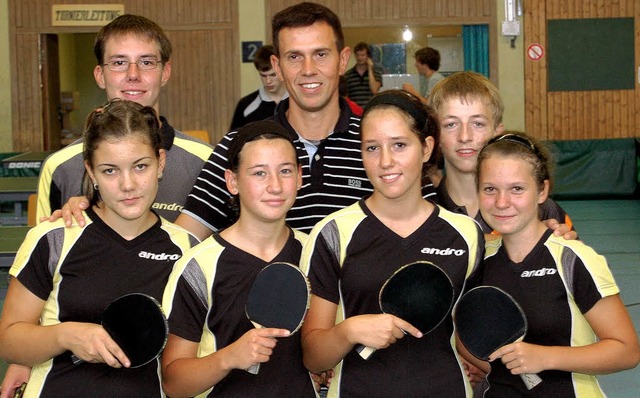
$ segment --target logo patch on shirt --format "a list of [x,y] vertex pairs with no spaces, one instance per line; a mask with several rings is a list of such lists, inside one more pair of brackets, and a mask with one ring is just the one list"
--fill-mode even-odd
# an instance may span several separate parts
[[362,181],[357,179],[353,179],[349,178],[347,182],[348,186],[359,188],[363,187],[362,186]]
[[554,268],[543,268],[538,270],[532,271],[523,271],[521,275],[522,278],[535,277],[539,277],[547,275],[553,275],[557,273],[557,270]]
[[181,256],[180,254],[175,254],[159,253],[157,254],[144,251],[140,251],[138,255],[139,257],[152,260],[161,261],[174,261],[178,260]]
[[180,212],[183,210],[184,206],[176,203],[170,203],[172,204],[154,202],[152,206],[153,210],[163,210]]
[[421,250],[421,253],[426,254],[431,254],[443,256],[448,256],[452,255],[459,256],[463,256],[466,251],[462,249],[444,248],[445,249],[430,248],[426,248],[426,247]]

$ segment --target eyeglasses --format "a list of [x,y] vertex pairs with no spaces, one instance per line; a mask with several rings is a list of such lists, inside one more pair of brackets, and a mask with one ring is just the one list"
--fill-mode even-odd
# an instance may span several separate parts
[[163,61],[159,61],[154,59],[143,58],[145,59],[140,59],[134,62],[123,60],[112,60],[105,64],[102,64],[102,66],[106,66],[110,71],[117,72],[127,72],[131,64],[137,64],[138,69],[144,71],[148,71],[156,69]]

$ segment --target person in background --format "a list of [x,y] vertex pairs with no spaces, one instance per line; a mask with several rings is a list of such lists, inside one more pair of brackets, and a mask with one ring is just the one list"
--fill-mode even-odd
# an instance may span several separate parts
[[[103,310],[113,300],[130,293],[144,293],[161,301],[175,259],[198,241],[195,237],[159,216],[151,209],[165,168],[166,154],[162,146],[159,121],[155,109],[130,101],[116,99],[97,109],[88,116],[83,137],[83,155],[85,171],[82,192],[90,198],[91,206],[85,212],[86,225],[65,227],[63,220],[40,224],[29,231],[10,270],[11,279],[0,319],[0,356],[9,363],[32,367],[24,396],[76,397],[160,396],[159,359],[134,369],[121,349],[100,324]],[[87,363],[79,365],[73,363],[71,353]],[[163,253],[166,258],[158,259],[148,253]],[[3,386],[3,393],[9,393],[10,388]]]
[[[485,234],[491,233],[492,229],[485,221],[479,211],[479,201],[475,186],[478,154],[487,141],[504,130],[502,120],[504,106],[497,87],[483,75],[475,72],[466,71],[456,73],[439,82],[432,91],[430,103],[438,115],[440,122],[440,147],[444,160],[444,176],[438,185],[435,200],[446,209],[458,213],[468,215],[477,221]],[[550,228],[554,229],[557,235],[563,235],[567,238],[574,239],[578,236],[573,229],[573,223],[564,210],[549,197],[540,207],[542,220],[547,220]]]
[[[351,50],[344,46],[344,38],[339,17],[328,8],[317,3],[303,2],[277,12],[272,23],[274,54],[272,62],[278,76],[284,81],[290,96],[278,105],[274,119],[296,136],[294,141],[302,167],[303,183],[296,200],[287,217],[288,226],[307,233],[320,220],[334,211],[352,204],[372,191],[372,186],[366,177],[360,152],[359,118],[353,115],[346,102],[338,95],[339,76],[345,72]],[[225,186],[224,171],[228,168],[227,149],[236,132],[230,132],[221,139],[203,168],[176,223],[195,233],[202,241],[213,233],[230,225],[235,214],[228,204],[230,195]],[[62,215],[67,221],[82,217],[82,207],[76,203],[63,206]],[[424,180],[423,197],[434,197],[435,190],[431,181]]]
[[339,90],[340,96],[346,100],[353,114],[359,117],[362,116],[363,108],[348,97],[348,92],[347,83],[346,79],[344,75],[341,75],[339,83]]
[[439,51],[430,47],[425,47],[415,51],[415,65],[419,75],[424,76],[426,80],[424,91],[420,92],[412,85],[408,83],[403,84],[403,89],[419,97],[423,103],[428,104],[431,91],[436,84],[445,77],[439,72],[441,57]]
[[255,52],[253,63],[260,76],[263,86],[257,90],[240,99],[236,106],[230,127],[230,131],[236,130],[240,127],[250,122],[262,120],[273,117],[277,104],[283,99],[288,97],[286,87],[277,75],[271,64],[271,57],[274,53],[273,45],[264,45]]
[[[122,98],[152,107],[159,115],[159,101],[162,88],[170,80],[172,69],[171,57],[172,49],[171,43],[161,27],[147,18],[139,15],[125,14],[105,25],[97,34],[94,46],[94,54],[98,63],[94,69],[94,77],[98,86],[104,90],[108,99]],[[152,206],[157,213],[169,221],[175,221],[184,205],[185,200],[206,160],[212,153],[212,147],[175,129],[164,116],[160,116],[162,143],[166,158],[166,165],[156,198]],[[38,222],[49,217],[69,201],[81,194],[84,169],[82,155],[83,143],[80,139],[49,156],[43,163],[38,182],[36,218]],[[0,398],[8,398],[11,391],[29,377],[28,368],[10,365],[3,380]],[[84,225],[82,211],[88,208],[90,202],[85,198],[77,200],[74,207],[79,225]],[[67,215],[66,224],[71,227],[71,217]]]
[[[307,236],[288,227],[285,222],[287,211],[293,204],[302,182],[301,171],[291,133],[279,124],[271,120],[250,123],[240,128],[231,143],[228,152],[230,168],[225,171],[226,185],[239,209],[239,219],[228,228],[208,238],[178,261],[167,288],[166,300],[172,302],[169,313],[170,335],[162,357],[163,383],[166,393],[172,397],[210,396],[221,397],[315,397],[309,372],[303,367],[299,333],[291,336],[286,329],[255,328],[247,318],[244,307],[253,282],[260,271],[273,262],[299,263],[303,243]],[[262,364],[258,374],[250,374],[245,370],[258,363]]]
[[362,107],[380,90],[382,83],[382,68],[375,64],[371,58],[371,53],[369,45],[364,42],[360,42],[355,45],[354,50],[356,64],[344,74],[347,81],[347,87],[348,97],[353,101]]
[[[440,266],[452,281],[455,298],[461,294],[466,279],[474,272],[482,258],[484,243],[483,235],[476,223],[468,217],[450,212],[423,198],[421,192],[425,169],[433,166],[433,152],[437,151],[438,123],[435,113],[429,109],[416,97],[402,90],[388,90],[374,96],[365,109],[361,125],[363,163],[375,190],[370,196],[325,218],[314,227],[304,248],[300,267],[309,274],[312,291],[310,307],[302,327],[303,362],[313,373],[335,367],[335,376],[329,388],[329,397],[450,397],[471,396],[471,385],[467,380],[464,367],[456,352],[453,323],[450,315],[427,336],[423,336],[415,327],[404,320],[380,311],[378,293],[384,282],[401,266],[417,261],[428,261]],[[358,344],[378,349],[367,361],[361,359],[354,347]]]
[[[172,69],[171,59],[172,46],[162,28],[154,22],[142,16],[125,14],[105,25],[97,34],[93,50],[98,64],[94,67],[94,77],[97,85],[105,91],[108,100],[118,98],[130,100],[153,108],[159,114],[159,101],[162,88],[170,80]],[[174,129],[165,117],[160,116],[162,140],[167,159],[167,164],[153,208],[169,221],[174,221],[182,210],[185,200],[206,160],[212,152],[211,146]],[[69,199],[80,195],[82,178],[84,170],[82,158],[82,138],[49,156],[43,164],[39,179],[37,195],[37,220],[48,218],[55,210],[60,209]],[[82,205],[85,210],[89,202],[84,201]]]
[[[317,222],[336,210],[350,205],[372,192],[372,188],[364,170],[360,151],[359,118],[353,115],[347,103],[339,94],[339,76],[345,72],[351,50],[344,46],[344,37],[339,19],[335,13],[326,7],[317,3],[303,2],[282,10],[274,16],[272,27],[275,54],[272,58],[274,68],[287,87],[290,97],[279,104],[274,119],[295,135],[294,141],[302,167],[302,186],[298,193],[297,199],[287,216],[288,225],[303,232],[308,232]],[[224,186],[224,170],[228,168],[227,149],[235,133],[231,132],[225,136],[215,148],[214,153],[204,167],[177,222],[203,239],[230,224],[234,214],[227,204],[229,195]],[[424,197],[436,195],[431,182],[425,182],[423,193]]]
[[[549,150],[536,139],[521,132],[506,132],[491,139],[479,153],[477,165],[477,190],[483,219],[501,235],[498,239],[487,242],[485,258],[476,284],[496,286],[507,292],[519,303],[527,317],[528,329],[523,341],[506,345],[490,355],[489,362],[480,363],[488,373],[487,380],[490,387],[485,393],[485,397],[525,396],[538,397],[605,397],[595,375],[612,373],[635,367],[640,360],[640,350],[636,332],[605,258],[580,241],[563,239],[554,235],[540,218],[540,207],[547,199],[552,187],[553,163]],[[543,381],[529,392],[519,376],[525,373],[537,373]]]

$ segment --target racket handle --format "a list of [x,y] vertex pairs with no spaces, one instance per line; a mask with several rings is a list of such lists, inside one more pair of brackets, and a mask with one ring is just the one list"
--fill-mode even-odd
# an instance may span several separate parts
[[520,374],[521,378],[523,381],[527,389],[530,390],[539,384],[542,380],[537,374],[533,373],[530,373],[526,374]]
[[85,362],[85,361],[81,359],[74,354],[72,354],[71,357],[71,359],[74,365],[79,365]]
[[260,363],[258,363],[253,365],[245,371],[247,371],[249,373],[254,375],[259,373],[260,365]]
[[376,350],[375,348],[367,347],[363,345],[357,345],[356,347],[356,351],[363,359],[368,360],[373,354]]

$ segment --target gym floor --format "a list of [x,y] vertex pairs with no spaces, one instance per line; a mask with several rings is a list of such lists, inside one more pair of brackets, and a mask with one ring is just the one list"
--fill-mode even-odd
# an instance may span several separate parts
[[[582,240],[607,258],[610,267],[621,290],[621,295],[635,324],[636,330],[640,332],[640,199],[625,199],[623,200],[589,200],[559,201],[563,208],[570,214]],[[610,398],[626,398],[637,397],[640,390],[640,366],[634,369],[609,375],[600,376],[601,385]],[[0,309],[3,304],[7,286],[7,269],[0,269]],[[6,364],[0,360],[0,379],[4,376]]]

